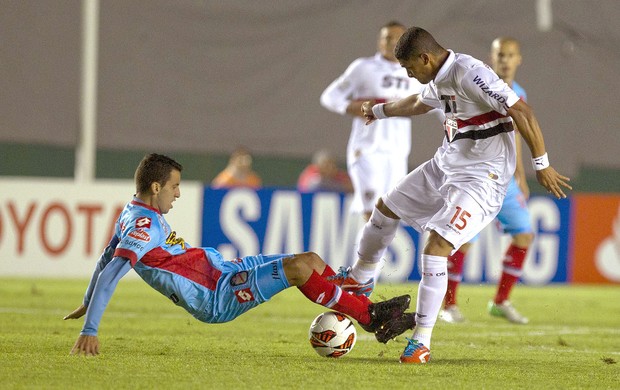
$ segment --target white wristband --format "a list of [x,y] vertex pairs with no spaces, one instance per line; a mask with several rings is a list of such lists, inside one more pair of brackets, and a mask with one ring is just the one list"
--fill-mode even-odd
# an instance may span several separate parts
[[532,158],[532,162],[534,170],[536,170],[536,171],[545,169],[550,166],[548,156],[546,152],[544,155],[534,158]]
[[384,111],[384,103],[380,104],[377,104],[372,107],[372,112],[376,119],[384,119],[388,118]]

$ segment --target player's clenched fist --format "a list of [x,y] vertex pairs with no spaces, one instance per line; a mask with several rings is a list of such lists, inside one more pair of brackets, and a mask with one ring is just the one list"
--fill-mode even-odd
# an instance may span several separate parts
[[373,104],[374,106],[374,101],[366,101],[362,104],[361,108],[362,114],[366,120],[365,124],[367,125],[371,123],[377,119],[374,114],[372,110]]

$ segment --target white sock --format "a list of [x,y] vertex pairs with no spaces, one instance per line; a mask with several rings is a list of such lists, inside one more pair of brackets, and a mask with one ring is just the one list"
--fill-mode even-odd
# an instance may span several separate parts
[[382,263],[381,259],[379,262],[368,262],[358,259],[354,265],[351,270],[351,276],[357,281],[362,283],[367,281],[379,275],[380,271],[377,270]]
[[430,343],[432,331],[435,324],[447,290],[448,275],[447,274],[447,257],[428,255],[421,255],[421,273],[422,277],[419,286],[417,299],[416,318],[417,325],[414,331],[414,338],[421,342],[430,349]]
[[426,346],[430,350],[432,331],[433,331],[433,327],[421,327],[417,325],[416,326],[413,333],[413,339],[416,340]]
[[359,282],[365,282],[371,278],[375,277],[376,271],[381,259],[385,252],[387,247],[394,239],[400,220],[387,217],[380,212],[376,207],[369,220],[363,227],[358,249],[358,259],[352,268],[351,275]]

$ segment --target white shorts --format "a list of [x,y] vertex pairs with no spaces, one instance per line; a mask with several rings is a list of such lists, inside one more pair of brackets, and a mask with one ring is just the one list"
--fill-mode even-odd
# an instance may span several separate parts
[[463,244],[469,241],[494,219],[501,209],[504,193],[500,191],[491,184],[480,180],[471,182],[458,182],[448,181],[446,176],[431,159],[410,173],[382,198],[388,208],[419,232],[433,230],[453,245],[456,250]]
[[348,164],[348,172],[354,188],[354,192],[353,199],[350,210],[353,213],[371,213],[377,201],[380,197],[391,189],[407,174],[408,168],[407,158],[405,158],[384,153],[377,153],[358,156]]

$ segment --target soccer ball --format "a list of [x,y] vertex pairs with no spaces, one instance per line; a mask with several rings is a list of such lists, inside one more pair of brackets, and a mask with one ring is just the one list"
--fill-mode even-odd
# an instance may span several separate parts
[[320,356],[337,358],[345,355],[353,349],[357,337],[356,330],[352,322],[346,315],[335,312],[326,312],[317,316],[312,323],[309,330],[309,340],[312,347]]

